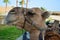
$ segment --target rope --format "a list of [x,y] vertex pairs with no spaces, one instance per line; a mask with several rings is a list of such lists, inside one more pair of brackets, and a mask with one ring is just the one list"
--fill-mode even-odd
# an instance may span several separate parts
[[[26,12],[25,11],[24,14],[24,18],[25,18],[26,13],[27,11],[28,1],[29,0],[26,0]],[[24,19],[24,22],[23,27],[24,28],[26,23],[26,19]],[[23,11],[24,0],[22,0],[22,9]],[[23,35],[23,31],[24,31],[22,28],[22,33]],[[21,39],[23,40],[23,38]]]

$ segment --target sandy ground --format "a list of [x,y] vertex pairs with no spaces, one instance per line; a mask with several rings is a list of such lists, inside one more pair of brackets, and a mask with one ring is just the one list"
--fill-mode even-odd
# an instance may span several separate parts
[[58,20],[60,21],[60,15],[51,15],[50,17],[53,19]]

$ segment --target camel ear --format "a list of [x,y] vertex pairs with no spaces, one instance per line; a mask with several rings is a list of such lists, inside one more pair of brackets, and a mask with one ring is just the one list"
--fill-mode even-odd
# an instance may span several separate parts
[[51,15],[50,14],[48,11],[46,11],[42,13],[42,17],[46,19],[47,18]]

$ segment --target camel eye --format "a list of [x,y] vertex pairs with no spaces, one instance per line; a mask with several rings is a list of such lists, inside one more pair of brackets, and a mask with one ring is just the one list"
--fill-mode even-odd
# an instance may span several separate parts
[[10,12],[11,14],[15,14],[15,10],[11,10]]
[[27,15],[32,16],[36,15],[34,14],[36,13],[28,12]]
[[13,14],[16,12],[11,12]]

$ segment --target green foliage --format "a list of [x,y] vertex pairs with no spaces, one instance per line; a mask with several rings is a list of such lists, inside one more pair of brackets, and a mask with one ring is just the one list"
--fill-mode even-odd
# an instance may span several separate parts
[[22,34],[22,30],[19,30],[14,26],[2,25],[0,25],[0,40],[16,40],[16,38],[20,36]]
[[20,1],[19,4],[22,5],[22,1]]
[[3,0],[4,3],[8,3],[10,1],[8,0]]
[[[19,5],[22,5],[22,0],[21,2],[20,0]],[[24,5],[25,3],[25,1],[23,1]]]

